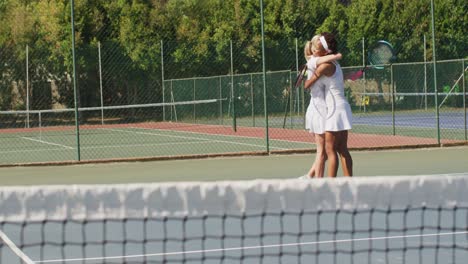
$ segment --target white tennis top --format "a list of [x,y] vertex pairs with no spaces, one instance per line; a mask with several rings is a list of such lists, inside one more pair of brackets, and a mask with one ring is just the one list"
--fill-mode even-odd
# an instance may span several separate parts
[[320,79],[327,88],[326,93],[326,98],[327,106],[332,107],[335,105],[347,104],[348,102],[345,95],[343,73],[341,67],[337,62],[333,62],[336,67],[335,73],[331,76],[324,76]]
[[[310,90],[310,95],[317,100],[318,100],[322,99],[324,102],[325,98],[325,90],[323,85],[319,85],[317,80],[311,87]],[[307,79],[310,80],[316,70],[317,66],[317,62],[318,58],[314,56],[313,56],[308,60],[307,65]]]
[[[305,120],[305,127],[309,132],[319,134],[323,134],[325,131],[325,122],[327,115],[327,108],[325,100],[326,86],[318,79],[310,88],[310,94],[311,96],[309,105],[307,109]],[[318,57],[313,56],[307,61],[308,73],[308,80],[312,77],[317,67],[317,63]]]
[[323,76],[320,78],[322,83],[325,85],[325,99],[328,113],[327,114],[326,126],[325,131],[335,131],[350,130],[352,127],[352,114],[350,106],[346,98],[345,94],[343,73],[341,67],[338,62],[333,62],[336,67],[335,73],[331,76]]

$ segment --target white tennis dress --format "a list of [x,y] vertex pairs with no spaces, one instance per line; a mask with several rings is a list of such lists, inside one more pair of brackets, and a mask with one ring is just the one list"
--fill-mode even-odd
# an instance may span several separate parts
[[331,77],[326,76],[322,76],[320,79],[325,87],[325,99],[327,107],[327,118],[325,122],[325,131],[337,131],[350,130],[352,127],[352,113],[351,108],[346,98],[345,93],[344,86],[343,73],[341,67],[337,62],[333,62],[336,67],[335,73]]
[[[327,107],[325,99],[326,89],[325,85],[319,79],[311,86],[310,91],[310,102],[307,109],[305,119],[305,127],[310,133],[321,134],[325,134],[325,123],[327,116]],[[307,63],[308,70],[307,75],[309,80],[312,77],[316,69],[317,57],[312,56]]]

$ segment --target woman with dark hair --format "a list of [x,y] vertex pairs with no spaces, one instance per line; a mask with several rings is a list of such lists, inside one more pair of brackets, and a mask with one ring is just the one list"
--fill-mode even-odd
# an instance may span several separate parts
[[[348,132],[352,127],[352,114],[350,106],[345,95],[343,73],[339,63],[333,62],[323,64],[317,67],[314,76],[305,82],[305,88],[309,87],[316,82],[318,82],[325,87],[325,99],[327,107],[327,111],[325,125],[325,149],[328,161],[328,175],[332,177],[336,177],[338,166],[338,154],[341,161],[344,176],[353,176],[353,162],[347,146],[348,136]],[[321,45],[327,54],[337,54],[337,42],[333,34],[326,32],[321,34],[320,39]]]
[[[310,102],[305,115],[305,127],[314,136],[316,147],[316,154],[315,161],[307,173],[301,177],[305,179],[315,177],[323,177],[324,173],[326,157],[325,150],[325,124],[327,112],[327,108],[325,98],[325,88],[317,82],[317,85],[311,85],[310,90]],[[310,79],[315,73],[316,67],[322,64],[341,59],[341,54],[327,54],[320,43],[320,39],[321,35],[315,35],[304,47],[304,55],[307,61],[307,77]]]

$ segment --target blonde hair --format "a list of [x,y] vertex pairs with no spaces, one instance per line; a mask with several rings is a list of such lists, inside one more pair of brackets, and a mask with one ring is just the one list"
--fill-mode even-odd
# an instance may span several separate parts
[[309,41],[307,41],[304,47],[304,55],[306,60],[313,56],[313,52],[322,48],[321,44],[320,43],[320,35],[316,35]]

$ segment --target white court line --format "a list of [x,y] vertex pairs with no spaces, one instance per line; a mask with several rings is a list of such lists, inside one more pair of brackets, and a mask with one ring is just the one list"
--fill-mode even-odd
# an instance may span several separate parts
[[[140,134],[155,135],[170,137],[189,139],[194,139],[204,141],[202,142],[192,142],[172,143],[150,144],[141,144],[119,145],[112,145],[100,146],[86,147],[82,146],[81,149],[102,149],[109,148],[132,147],[157,146],[162,145],[190,144],[217,142],[249,146],[256,147],[264,147],[264,145],[252,144],[235,142],[231,141],[217,140],[211,140],[204,138],[181,136],[171,135],[152,133],[129,131],[124,130],[112,129],[101,128],[101,130],[107,130],[119,132],[136,133]],[[20,138],[45,144],[50,145],[62,147],[59,149],[49,149],[27,150],[0,151],[1,154],[10,153],[23,153],[32,152],[55,151],[59,151],[63,148],[73,150],[76,148],[64,145],[36,139],[27,137],[20,137]],[[175,131],[181,133],[185,133],[205,135],[216,136],[231,137],[235,136],[223,135],[217,135],[206,133],[199,133],[187,131]],[[156,131],[167,131],[169,130],[155,129],[136,127],[129,127],[135,129],[149,130]],[[275,147],[270,145],[270,148],[274,149],[283,150],[287,150],[288,148]],[[274,139],[274,141],[288,142],[297,143],[301,143],[299,142],[284,140]],[[255,137],[241,136],[242,138],[259,139]],[[307,141],[303,143],[308,144]]]
[[[202,141],[198,140],[198,141],[179,142],[165,143],[140,144],[130,144],[114,145],[92,146],[87,147],[82,145],[81,150],[98,149],[122,148],[125,147],[139,147],[156,146],[175,145],[198,144],[203,144],[213,142],[217,142],[216,140],[206,141],[209,139],[205,139]],[[57,145],[62,148],[52,149],[53,148],[48,149],[44,149],[22,150],[16,150],[0,151],[0,154],[17,153],[29,153],[40,152],[59,151],[64,149],[64,145]],[[270,147],[277,149],[283,149],[285,148]],[[158,135],[153,133],[146,133],[152,135]],[[67,149],[76,149],[71,147],[67,147]],[[131,131],[134,133],[143,133],[139,132]],[[53,143],[49,143],[49,145],[54,145]],[[164,136],[169,136],[167,135],[161,134]],[[236,142],[229,142],[234,144]],[[236,144],[242,144],[241,142]],[[261,146],[259,145],[253,145],[256,146]],[[125,132],[130,132],[129,130]],[[33,139],[25,138],[31,140]],[[44,143],[46,142],[41,142]]]
[[23,251],[16,246],[2,230],[0,230],[0,240],[4,242],[19,258],[27,264],[34,264],[34,262],[26,255],[25,255]]
[[[203,135],[207,135],[211,136],[215,135],[216,136],[229,137],[244,138],[255,139],[259,139],[261,138],[251,136],[247,136],[229,135],[215,134],[205,133],[186,131],[169,130],[153,128],[135,127],[131,127],[129,128],[140,129],[149,130],[164,131],[168,131],[182,133],[186,133]],[[315,145],[314,143],[306,142],[300,142],[282,139],[270,139],[270,141],[275,141],[292,143],[307,144]],[[210,126],[217,127],[217,125],[211,125],[208,124],[203,126]]]
[[329,240],[323,241],[303,242],[279,244],[276,244],[253,246],[222,248],[202,250],[184,251],[162,253],[144,254],[139,254],[123,256],[100,257],[84,258],[62,259],[58,259],[39,261],[35,261],[35,263],[46,263],[86,261],[120,259],[138,258],[147,257],[156,257],[176,255],[181,255],[220,252],[247,250],[260,249],[284,247],[301,246],[326,244],[345,243],[367,241],[369,241],[399,239],[433,237],[468,234],[468,231],[461,231],[459,232],[435,233],[427,234],[405,235],[378,237],[372,237],[351,239]]
[[39,149],[21,150],[16,150],[0,151],[0,154],[15,153],[26,153],[31,152],[29,153],[35,152],[39,152],[58,151],[62,151],[65,149],[61,148],[50,148],[46,149]]
[[[116,129],[109,129],[103,128],[103,130],[107,130],[119,132],[133,133],[137,134],[152,135],[168,137],[182,138],[185,139],[195,139],[200,140],[205,142],[199,142],[202,143],[211,143],[215,142],[231,144],[242,145],[256,147],[264,147],[264,145],[253,144],[236,142],[231,141],[219,140],[214,140],[203,138],[196,137],[180,136],[163,134],[155,133],[144,132],[132,131]],[[270,147],[273,148],[283,150],[287,150],[287,148],[274,147]],[[138,128],[136,127],[130,127],[133,128]],[[146,128],[142,128],[140,129],[144,129]],[[152,130],[154,129],[150,129],[148,130]]]
[[111,145],[95,146],[85,147],[81,147],[81,149],[97,149],[114,148],[133,147],[140,147],[155,146],[174,145],[194,144],[206,143],[208,142],[194,141],[188,141],[186,142],[181,142],[161,143],[141,144],[133,144],[115,145]]
[[45,144],[56,146],[58,146],[69,149],[73,149],[75,148],[64,145],[56,143],[54,143],[42,140],[26,137],[20,137],[20,138],[33,141]]

